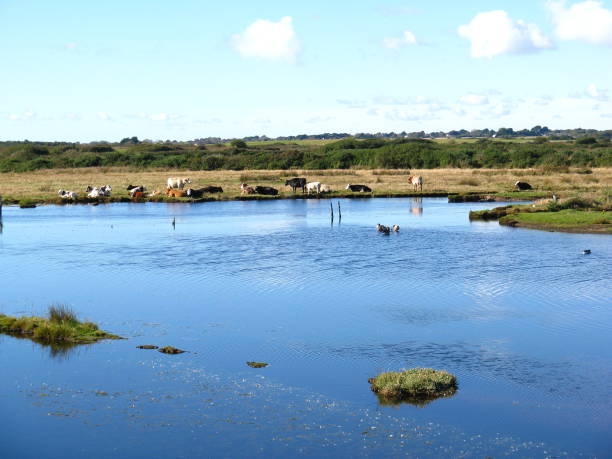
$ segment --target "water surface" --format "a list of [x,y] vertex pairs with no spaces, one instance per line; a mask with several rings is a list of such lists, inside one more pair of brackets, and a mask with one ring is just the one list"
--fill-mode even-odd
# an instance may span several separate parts
[[[561,456],[611,457],[612,453],[612,375],[611,248],[609,236],[550,233],[468,222],[468,210],[488,208],[490,204],[447,204],[445,199],[401,199],[341,200],[342,221],[334,200],[335,221],[331,224],[329,201],[302,200],[210,203],[193,205],[152,203],[87,206],[48,206],[31,209],[5,208],[0,244],[1,312],[8,314],[42,314],[50,303],[65,303],[105,329],[129,338],[55,352],[28,341],[0,335],[0,414],[5,422],[0,432],[1,457],[135,457],[272,456],[295,454],[322,457],[401,455],[424,457]],[[460,383],[457,395],[422,406],[380,406],[366,380],[380,372],[412,367],[432,367],[455,372]],[[170,345],[191,351],[176,357],[134,348],[140,344]],[[401,225],[400,234],[379,235],[373,227],[378,223]],[[252,369],[244,363],[252,360],[270,363],[266,369]]]

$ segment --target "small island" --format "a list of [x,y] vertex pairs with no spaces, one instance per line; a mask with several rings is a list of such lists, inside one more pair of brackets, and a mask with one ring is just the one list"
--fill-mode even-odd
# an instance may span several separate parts
[[92,322],[82,322],[78,320],[76,313],[67,307],[54,305],[49,308],[47,317],[14,317],[0,314],[0,333],[29,338],[38,343],[51,345],[58,344],[88,344],[106,339],[122,339],[124,338],[99,329],[98,325]]
[[436,370],[429,368],[414,368],[398,372],[386,372],[368,380],[371,385],[371,390],[378,395],[379,399],[382,404],[396,404],[404,402],[422,406],[438,398],[449,397],[455,394],[457,387],[456,377],[448,372]]

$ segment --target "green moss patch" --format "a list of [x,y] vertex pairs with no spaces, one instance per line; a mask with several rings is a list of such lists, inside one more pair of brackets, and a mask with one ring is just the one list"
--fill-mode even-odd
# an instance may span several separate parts
[[399,372],[386,372],[368,380],[371,385],[371,389],[378,395],[382,403],[387,404],[400,403],[404,401],[409,403],[413,403],[421,406],[435,399],[454,395],[457,389],[457,382],[455,376],[445,371],[440,371],[429,368],[415,368]]
[[158,351],[159,352],[167,354],[179,354],[187,352],[171,346],[164,346],[166,347],[159,348]]
[[246,364],[253,368],[263,368],[268,366],[269,364],[267,363],[251,361],[246,362]]
[[100,330],[96,323],[79,321],[73,311],[61,306],[51,306],[47,317],[14,317],[0,314],[0,332],[17,336],[29,338],[42,344],[86,344],[105,339],[123,339],[119,336]]
[[553,231],[595,233],[612,234],[612,212],[608,211],[590,211],[570,209],[567,209],[556,212],[519,213],[505,216],[500,219],[499,223],[507,226],[520,227]]

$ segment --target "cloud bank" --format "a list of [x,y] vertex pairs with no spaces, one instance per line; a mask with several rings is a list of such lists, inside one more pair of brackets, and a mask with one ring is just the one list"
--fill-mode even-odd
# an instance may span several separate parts
[[293,22],[291,16],[285,16],[277,22],[273,22],[268,20],[257,20],[250,25],[241,33],[233,35],[231,39],[231,45],[238,53],[245,57],[250,57],[273,61],[278,61],[294,63],[300,51],[300,45],[293,27]]

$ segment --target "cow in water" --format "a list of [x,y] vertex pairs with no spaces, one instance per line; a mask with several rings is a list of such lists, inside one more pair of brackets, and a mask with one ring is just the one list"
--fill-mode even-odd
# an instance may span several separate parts
[[294,193],[295,193],[297,188],[302,188],[302,190],[303,194],[306,190],[306,182],[307,184],[306,178],[293,178],[285,181],[285,186],[291,186]]
[[353,192],[371,192],[372,190],[368,186],[364,185],[355,185],[349,184],[346,186],[346,190],[349,190]]
[[520,191],[528,190],[532,189],[532,187],[529,183],[525,182],[517,181],[515,184],[515,188]]

